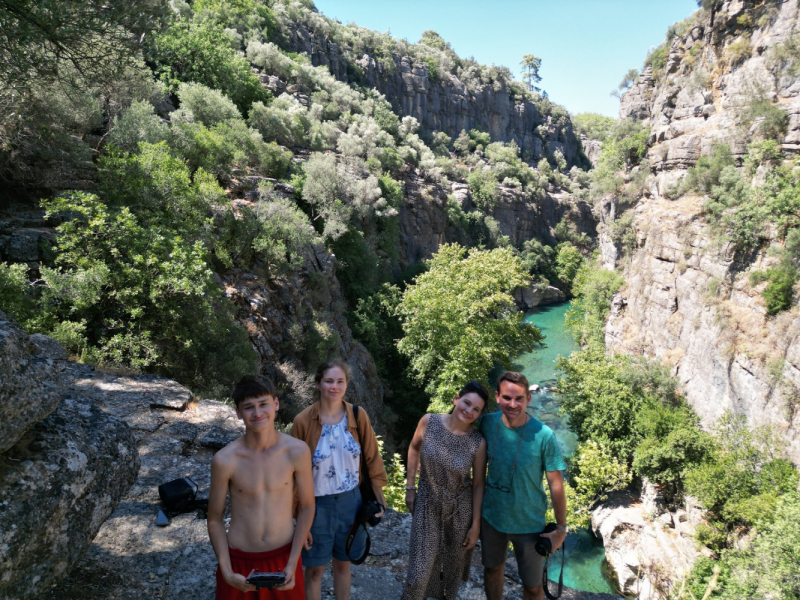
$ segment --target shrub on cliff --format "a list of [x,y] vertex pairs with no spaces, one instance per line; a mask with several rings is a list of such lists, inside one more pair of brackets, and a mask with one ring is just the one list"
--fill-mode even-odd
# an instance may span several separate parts
[[745,416],[726,413],[714,427],[713,444],[708,459],[689,471],[686,477],[686,490],[698,498],[708,513],[711,527],[728,533],[741,526],[758,526],[772,521],[779,496],[795,490],[798,482],[798,473],[789,461],[782,458],[782,445],[774,431],[766,427],[750,429],[747,425]]
[[558,245],[555,261],[555,273],[560,283],[564,286],[564,293],[571,294],[573,283],[577,274],[584,263],[584,259],[579,250],[569,242],[564,242]]
[[[796,566],[800,563],[800,496],[795,490],[782,496],[774,507],[772,522],[764,525],[755,538],[747,547],[727,553],[722,561],[724,576],[719,579],[718,590],[712,597],[727,600],[738,600],[742,598],[773,598],[781,600],[790,600],[800,597],[800,574]],[[700,589],[708,578],[698,577],[701,565],[693,569],[694,589]]]
[[280,178],[286,175],[292,156],[291,152],[285,151],[273,142],[266,143],[259,132],[249,127],[241,120],[229,120],[217,124],[210,128],[198,123],[173,123],[168,140],[171,147],[186,160],[188,165],[194,170],[200,168],[219,176],[229,175],[233,169],[244,169],[248,167],[263,175]]
[[530,285],[530,277],[520,259],[507,248],[469,252],[454,243],[442,246],[429,263],[429,270],[416,278],[404,293],[397,310],[402,320],[404,336],[398,343],[399,351],[410,358],[411,367],[419,381],[424,382],[432,398],[430,409],[440,413],[448,410],[452,400],[465,382],[474,379],[486,382],[488,374],[496,363],[510,368],[512,358],[539,345],[543,338],[537,327],[524,323],[524,315],[518,311],[511,293],[516,287]]
[[33,290],[27,275],[27,266],[22,264],[12,264],[0,263],[0,309],[18,322],[23,328],[27,327],[28,320],[34,316],[36,307],[32,297]]
[[235,320],[232,306],[214,280],[210,264],[210,208],[224,200],[224,193],[211,176],[199,169],[192,179],[185,164],[170,154],[165,145],[143,145],[139,155],[113,155],[102,161],[100,195],[73,192],[43,202],[48,214],[70,217],[58,227],[55,269],[42,268],[38,313],[27,322],[32,329],[58,338],[71,352],[91,362],[122,365],[167,375],[205,390],[228,386],[232,381],[255,368],[255,356],[246,332]]
[[246,115],[254,101],[267,101],[271,95],[261,85],[246,59],[240,55],[222,26],[210,20],[178,18],[164,31],[155,38],[150,51],[156,63],[156,74],[168,86],[176,88],[182,83],[198,83],[221,92],[232,100],[241,112]]
[[[607,500],[610,492],[626,488],[631,483],[632,473],[624,461],[616,458],[608,448],[598,442],[590,440],[580,443],[577,447],[573,456],[569,459],[568,480],[564,484],[573,490],[568,503],[568,525],[572,528],[585,528],[591,526],[591,512],[597,503]],[[550,515],[552,509],[550,507],[548,520],[554,520],[554,514]]]
[[477,207],[486,212],[491,212],[497,204],[499,197],[498,181],[489,168],[484,169],[478,168],[469,174],[468,181],[469,187],[472,194],[473,201]]
[[595,259],[583,263],[573,279],[572,292],[574,299],[571,306],[566,315],[566,324],[578,341],[583,345],[597,345],[604,348],[604,330],[606,317],[610,309],[611,298],[623,284],[623,278],[616,272],[600,267]]
[[762,294],[769,315],[773,315],[781,311],[789,308],[793,304],[794,298],[794,287],[798,280],[798,271],[795,265],[788,260],[784,260],[775,267],[769,269],[764,273],[764,277],[768,282]]
[[612,132],[613,128],[616,123],[616,119],[595,113],[580,113],[572,116],[572,120],[575,130],[578,135],[584,135],[591,140],[597,140],[603,142]]
[[225,95],[221,92],[198,83],[181,83],[176,93],[180,102],[180,108],[170,116],[174,120],[180,121],[199,122],[209,128],[222,122],[234,119],[241,119],[241,113],[235,104]]
[[602,144],[600,156],[596,166],[591,172],[592,183],[590,189],[591,199],[598,200],[606,195],[615,193],[621,190],[626,182],[623,172],[640,164],[646,155],[649,129],[630,119],[625,119],[617,122],[612,128],[610,133]]

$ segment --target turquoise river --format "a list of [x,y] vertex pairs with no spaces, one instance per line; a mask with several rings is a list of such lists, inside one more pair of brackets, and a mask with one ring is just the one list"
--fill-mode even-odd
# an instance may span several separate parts
[[[556,359],[560,356],[567,356],[579,347],[565,326],[565,315],[570,303],[561,303],[537,308],[528,314],[527,319],[541,329],[545,337],[546,348],[520,356],[515,361],[514,368],[524,373],[532,385],[540,385],[540,390],[532,394],[529,412],[554,430],[565,456],[569,457],[574,452],[577,442],[575,434],[569,430],[566,417],[559,414],[560,403],[557,395],[550,392],[550,388],[554,387],[556,374]],[[574,589],[591,592],[615,593],[602,573],[605,554],[601,540],[595,538],[589,530],[582,530],[568,534],[566,545],[566,564],[563,584]],[[551,581],[557,581],[560,567],[559,557],[550,568],[548,574]]]

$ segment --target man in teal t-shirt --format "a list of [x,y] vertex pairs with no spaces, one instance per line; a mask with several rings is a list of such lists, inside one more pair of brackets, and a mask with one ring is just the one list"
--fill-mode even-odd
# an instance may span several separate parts
[[566,467],[554,434],[550,428],[526,413],[531,398],[528,380],[520,373],[505,371],[498,380],[496,398],[501,411],[487,415],[481,420],[480,429],[487,441],[488,472],[482,510],[481,542],[487,600],[500,600],[503,594],[504,572],[509,543],[513,544],[521,579],[524,587],[524,600],[541,600],[544,596],[542,584],[544,558],[536,552],[534,547],[546,523],[547,498],[543,486],[543,478],[547,476],[558,530],[541,536],[550,538],[553,552],[562,546],[566,533],[566,498],[563,485],[562,472]]

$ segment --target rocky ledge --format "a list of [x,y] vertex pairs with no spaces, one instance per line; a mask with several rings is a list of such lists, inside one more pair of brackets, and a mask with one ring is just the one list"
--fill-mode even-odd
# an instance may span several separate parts
[[594,510],[592,517],[592,527],[595,533],[603,538],[606,551],[606,559],[613,568],[617,576],[619,589],[641,600],[655,600],[669,596],[673,585],[688,576],[697,558],[702,552],[697,550],[694,538],[696,527],[702,520],[702,509],[690,498],[686,498],[681,507],[668,506],[655,486],[645,482],[640,496],[625,492],[616,493]]
[[100,528],[134,480],[140,466],[133,433],[124,422],[102,411],[96,402],[76,389],[64,387],[62,380],[88,371],[86,367],[68,362],[64,350],[53,341],[43,336],[29,336],[0,312],[0,418],[4,443],[0,451],[0,598],[6,600],[30,598],[53,585],[78,562]]
[[[162,528],[155,525],[159,505],[157,485],[175,478],[189,476],[200,486],[202,496],[208,492],[211,459],[215,451],[243,432],[231,405],[211,400],[189,401],[190,393],[173,382],[153,378],[121,377],[85,372],[71,378],[68,387],[95,401],[102,410],[125,421],[134,432],[141,462],[138,478],[109,519],[104,524],[82,560],[67,578],[38,599],[79,600],[130,600],[148,598],[210,600],[214,595],[216,560],[206,532],[206,522],[201,514],[191,513],[174,517],[170,525]],[[364,565],[353,567],[353,600],[381,600],[400,597],[406,570],[411,519],[409,515],[389,511],[382,524],[373,531],[372,554]],[[480,553],[476,553],[469,581],[463,585],[459,599],[484,599]],[[506,598],[521,598],[521,588],[512,557],[507,574]],[[612,600],[613,596],[567,590],[562,597],[566,599],[593,600]],[[323,598],[333,599],[332,579],[329,572],[323,581]]]

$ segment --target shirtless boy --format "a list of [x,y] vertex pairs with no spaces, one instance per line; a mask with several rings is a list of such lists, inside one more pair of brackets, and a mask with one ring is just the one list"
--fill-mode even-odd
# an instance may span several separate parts
[[[311,456],[307,444],[275,430],[275,418],[279,405],[274,384],[264,376],[246,376],[235,387],[233,397],[238,417],[244,421],[245,434],[217,452],[212,461],[208,519],[209,536],[218,560],[216,600],[272,599],[279,600],[303,600],[305,596],[301,559],[301,548],[308,535],[313,520],[315,503],[311,470]],[[285,584],[272,590],[261,588],[256,595],[246,593],[257,590],[245,580],[254,569],[263,572],[284,572]],[[226,535],[223,514],[228,491],[231,497],[231,522]],[[296,525],[292,524],[295,492],[299,501]]]

